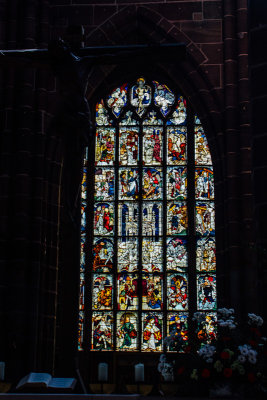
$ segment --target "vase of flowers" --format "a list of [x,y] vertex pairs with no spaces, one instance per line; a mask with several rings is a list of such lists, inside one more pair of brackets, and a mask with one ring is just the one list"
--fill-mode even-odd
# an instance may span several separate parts
[[161,354],[158,366],[158,370],[160,373],[164,382],[173,382],[174,378],[173,370],[174,364],[173,362],[167,362],[167,359],[165,354]]

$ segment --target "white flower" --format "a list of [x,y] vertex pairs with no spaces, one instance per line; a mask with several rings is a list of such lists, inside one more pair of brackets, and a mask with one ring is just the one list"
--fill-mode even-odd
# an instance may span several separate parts
[[208,363],[212,363],[213,362],[213,358],[207,358],[206,361]]
[[248,352],[248,357],[256,357],[257,355],[257,351],[250,349]]
[[264,321],[263,320],[260,316],[256,316],[258,315],[252,313],[248,313],[248,323],[249,325],[262,326]]
[[246,359],[244,355],[239,355],[238,357],[238,361],[241,363],[245,363]]
[[249,356],[248,359],[248,360],[251,364],[255,364],[257,361],[256,357]]
[[250,348],[251,350],[250,346],[246,345],[242,345],[244,346],[238,346],[239,352],[240,350],[241,355],[246,356],[248,355]]

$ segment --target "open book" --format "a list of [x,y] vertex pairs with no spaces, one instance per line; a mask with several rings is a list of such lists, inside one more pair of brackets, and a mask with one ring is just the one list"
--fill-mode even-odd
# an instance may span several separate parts
[[50,374],[46,373],[36,373],[32,372],[24,377],[20,380],[16,387],[16,389],[27,388],[37,388],[58,389],[63,390],[74,389],[76,383],[76,379],[74,378],[53,378]]

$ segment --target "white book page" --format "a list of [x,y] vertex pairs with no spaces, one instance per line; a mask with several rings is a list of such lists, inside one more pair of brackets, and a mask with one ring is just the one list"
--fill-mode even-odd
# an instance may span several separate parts
[[76,379],[74,378],[52,378],[50,382],[49,383],[49,387],[52,388],[73,388],[76,382]]
[[47,373],[31,373],[30,372],[29,377],[26,382],[29,383],[34,383],[43,382],[47,384],[49,383],[51,379],[51,375]]

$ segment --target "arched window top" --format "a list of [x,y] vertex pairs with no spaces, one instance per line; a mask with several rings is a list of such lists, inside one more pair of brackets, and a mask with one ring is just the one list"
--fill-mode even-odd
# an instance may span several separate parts
[[[195,334],[189,330],[188,322],[196,310],[202,313],[203,321],[199,323],[198,337],[209,343],[215,337],[216,299],[215,214],[213,167],[207,139],[201,123],[182,94],[173,90],[164,83],[139,77],[135,82],[122,83],[97,102],[95,110],[95,123],[96,129],[94,167],[94,182],[90,182],[87,173],[88,156],[84,160],[84,171],[82,185],[82,199],[79,349],[153,352],[174,351],[174,345],[170,342],[164,344],[163,337],[179,335],[183,341],[180,350],[184,352]],[[89,184],[93,190],[87,190]]]

